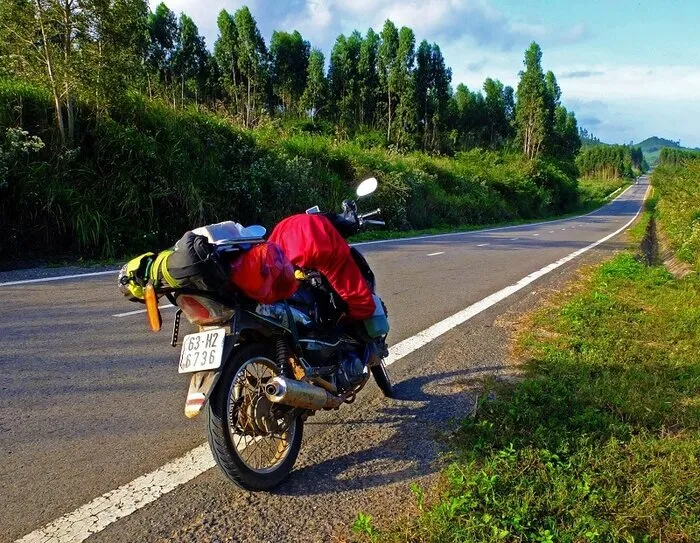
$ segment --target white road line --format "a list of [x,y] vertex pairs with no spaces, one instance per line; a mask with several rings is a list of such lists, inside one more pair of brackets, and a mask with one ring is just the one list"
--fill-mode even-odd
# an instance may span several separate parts
[[[147,312],[144,308],[140,310],[136,310],[128,312],[111,315],[114,317],[124,317],[138,314]],[[159,306],[159,309],[165,309],[174,307],[174,305],[172,304],[167,304],[165,305]]]
[[16,541],[16,543],[80,543],[91,535],[99,532],[117,520],[134,512],[211,468],[215,465],[209,446],[205,443],[188,452],[183,456],[114,490],[106,493],[87,504]]
[[537,233],[534,233],[533,236],[538,236],[541,234]]
[[633,186],[631,185],[621,193],[612,201],[592,211],[585,214],[566,218],[507,226],[481,229],[476,230],[427,235],[402,238],[379,240],[353,243],[352,246],[361,246],[390,243],[397,243],[437,238],[478,234],[489,232],[543,225],[572,221],[598,213],[622,197]]
[[425,255],[428,256],[435,256],[443,254],[445,254],[445,252],[443,251],[439,252],[436,252]]
[[607,196],[606,199],[610,199],[611,198],[623,188],[621,187],[620,187],[614,191]]
[[510,241],[514,241],[520,239],[517,237],[515,237],[510,239],[512,240]]
[[[586,214],[573,217],[524,224],[490,228],[468,231],[410,237],[404,238],[380,240],[354,243],[350,246],[361,246],[388,243],[395,243],[462,235],[467,235],[518,228],[563,222],[574,220],[597,213],[613,202],[609,202],[603,206]],[[116,274],[120,271],[117,269],[112,271],[96,272],[51,277],[5,282],[0,282],[0,287],[44,282],[112,274]],[[615,201],[625,194],[633,186],[631,185],[617,196]]]
[[487,246],[490,244],[488,243],[484,243],[482,244],[477,244],[477,247],[482,247]]
[[[214,462],[206,442],[181,457],[112,491],[106,493],[74,511],[23,537],[14,543],[80,543],[93,534],[100,532],[109,525],[143,507],[214,466]],[[536,280],[621,233],[635,221],[641,211],[641,207],[635,216],[621,228],[593,243],[551,264],[492,294],[459,312],[400,342],[391,348],[385,363],[391,365],[522,289]]]
[[490,295],[454,315],[435,324],[412,337],[402,341],[392,347],[385,363],[389,365],[397,361],[465,322],[527,286],[531,283],[619,234],[629,227],[637,218],[641,211],[641,206],[634,217],[623,226],[614,232],[589,245],[578,250],[541,269],[530,274],[517,282]]
[[0,287],[7,286],[19,285],[36,283],[54,281],[77,278],[108,275],[115,275],[119,273],[119,270],[109,270],[111,271],[94,272],[79,274],[68,275],[24,280],[5,282],[0,282]]
[[549,231],[550,234],[555,232],[552,230]]

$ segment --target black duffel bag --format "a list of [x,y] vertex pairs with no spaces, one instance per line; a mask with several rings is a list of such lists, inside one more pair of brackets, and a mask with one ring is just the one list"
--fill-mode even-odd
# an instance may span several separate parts
[[228,267],[226,262],[217,254],[215,245],[211,244],[205,236],[195,234],[188,230],[175,245],[173,251],[163,259],[163,264],[160,271],[162,278],[171,286],[177,288],[188,288],[207,291],[221,291],[227,286],[229,279]]

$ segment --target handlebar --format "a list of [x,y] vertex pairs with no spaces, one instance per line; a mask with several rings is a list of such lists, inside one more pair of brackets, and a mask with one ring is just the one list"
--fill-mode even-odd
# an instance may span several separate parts
[[[337,230],[346,238],[358,233],[364,226],[385,226],[385,222],[381,220],[374,220],[369,217],[378,217],[381,213],[381,209],[376,209],[367,213],[359,214],[357,210],[356,202],[352,200],[344,200],[342,204],[343,213],[339,214],[329,213],[324,213],[331,221]],[[317,205],[306,210],[306,214],[316,214],[321,211]]]
[[361,219],[367,219],[370,217],[380,215],[381,211],[379,208],[375,210],[367,213],[362,214],[358,216]]

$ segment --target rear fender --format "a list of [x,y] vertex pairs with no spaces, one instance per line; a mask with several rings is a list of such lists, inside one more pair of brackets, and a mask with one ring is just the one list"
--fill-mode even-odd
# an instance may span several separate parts
[[211,395],[215,388],[220,376],[225,368],[238,341],[238,334],[234,333],[225,337],[222,357],[223,363],[216,371],[210,371],[196,372],[191,375],[184,411],[187,418],[192,418],[199,414]]
[[225,337],[222,358],[222,365],[215,371],[194,372],[191,377],[185,407],[185,417],[192,418],[199,414],[211,396],[216,390],[217,383],[232,358],[235,348],[240,344],[241,336],[248,336],[251,332],[257,336],[261,335],[265,337],[279,336],[281,332],[288,331],[284,327],[270,320],[247,311],[236,312],[231,324],[231,333]]

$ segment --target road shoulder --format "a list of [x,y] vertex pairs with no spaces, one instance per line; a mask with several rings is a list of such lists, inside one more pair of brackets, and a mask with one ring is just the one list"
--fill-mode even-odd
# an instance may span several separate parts
[[252,494],[236,490],[215,470],[211,470],[92,537],[90,541],[155,540],[182,541],[344,541],[353,538],[350,528],[360,512],[370,515],[378,527],[385,528],[416,513],[417,501],[411,488],[434,488],[441,483],[441,471],[445,465],[446,440],[461,418],[471,413],[482,382],[485,378],[508,379],[512,374],[509,339],[519,325],[521,317],[569,281],[580,266],[594,264],[611,255],[619,246],[611,241],[598,247],[432,342],[391,367],[392,378],[397,382],[398,399],[384,399],[371,384],[362,395],[356,409],[346,421],[332,413],[311,419],[300,458],[291,479],[275,492]]

